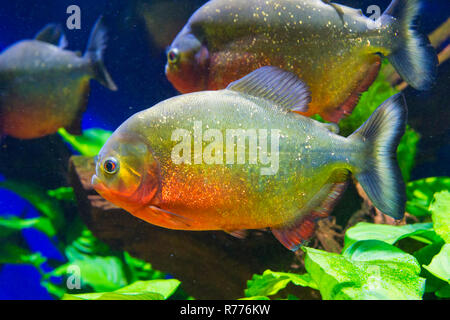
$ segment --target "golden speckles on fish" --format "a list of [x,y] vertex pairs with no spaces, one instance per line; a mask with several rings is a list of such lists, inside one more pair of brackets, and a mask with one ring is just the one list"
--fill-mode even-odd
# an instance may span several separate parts
[[172,43],[168,54],[176,54],[176,59],[169,59],[166,68],[167,77],[178,90],[183,93],[205,90],[223,89],[231,82],[240,78],[261,66],[270,65],[292,70],[311,88],[312,100],[306,115],[319,114],[325,119],[336,122],[346,114],[350,113],[356,104],[361,93],[367,89],[376,77],[380,64],[380,54],[388,58],[400,74],[409,84],[418,89],[428,89],[436,76],[437,57],[424,36],[411,29],[412,21],[418,13],[418,0],[394,0],[388,10],[376,22],[362,15],[361,11],[341,5],[319,0],[296,1],[290,0],[269,1],[259,0],[232,1],[226,0],[212,0],[195,12]]

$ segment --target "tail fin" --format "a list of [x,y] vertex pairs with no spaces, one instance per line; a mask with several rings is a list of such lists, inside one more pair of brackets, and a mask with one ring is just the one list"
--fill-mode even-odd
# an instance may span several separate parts
[[417,15],[420,8],[420,0],[394,0],[380,18],[382,22],[396,20],[399,25],[399,40],[394,38],[395,47],[392,53],[387,57],[396,70],[407,83],[416,89],[421,90],[426,90],[430,88],[435,80],[437,75],[438,58],[426,35],[419,34],[417,31],[413,30],[413,22]]
[[354,172],[356,178],[376,208],[385,214],[397,219],[401,219],[404,216],[406,197],[405,185],[396,158],[396,152],[399,142],[405,131],[407,115],[407,108],[406,103],[402,94],[396,94],[387,100],[380,106],[376,109],[369,119],[356,131],[348,138],[358,140],[363,142],[365,151],[362,152],[365,156],[357,165],[359,169]]
[[111,90],[116,91],[117,87],[106,69],[103,62],[103,54],[106,47],[106,30],[103,24],[102,17],[100,17],[97,21],[94,27],[89,40],[86,52],[84,57],[90,60],[93,72],[94,79],[98,81],[104,86]]

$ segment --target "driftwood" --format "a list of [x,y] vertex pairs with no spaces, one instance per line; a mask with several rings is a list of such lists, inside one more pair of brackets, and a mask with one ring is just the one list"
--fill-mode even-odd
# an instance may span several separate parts
[[[220,231],[207,231],[199,232],[170,230],[151,225],[135,217],[105,200],[96,193],[90,182],[94,171],[94,163],[91,157],[73,156],[70,161],[69,178],[75,192],[81,217],[93,234],[113,248],[126,251],[135,257],[151,262],[154,268],[168,273],[182,281],[182,285],[186,292],[198,299],[232,299],[243,297],[247,282],[255,273],[260,274],[267,269],[290,272],[304,272],[302,252],[293,253],[282,246],[268,230],[250,230],[245,239],[239,239]],[[337,206],[334,217],[320,221],[315,236],[311,241],[311,246],[333,252],[340,252],[343,245],[344,228],[336,223],[336,219],[341,220],[339,212],[345,209],[348,215],[348,201],[344,199],[344,203]],[[316,291],[306,288],[292,286],[287,290],[302,299],[316,299],[320,298]],[[361,214],[361,218],[354,221],[371,220],[370,213]],[[347,197],[355,199],[356,193],[353,187],[347,193]],[[360,207],[356,202],[356,209]],[[343,225],[348,225],[346,220]]]

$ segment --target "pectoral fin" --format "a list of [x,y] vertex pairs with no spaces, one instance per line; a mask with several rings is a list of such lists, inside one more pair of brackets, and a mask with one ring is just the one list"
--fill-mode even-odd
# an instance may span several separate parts
[[174,213],[160,208],[155,206],[149,206],[149,207],[152,211],[154,213],[162,217],[164,220],[172,222],[175,225],[179,227],[188,227],[192,224],[190,224],[190,219]]
[[229,231],[225,230],[225,232],[234,237],[238,239],[245,239],[247,237],[248,231],[244,229],[242,230],[231,230]]
[[287,225],[276,228],[272,228],[272,232],[277,239],[287,248],[293,251],[297,250],[309,240],[314,234],[317,221],[322,218],[328,217],[338,201],[346,189],[348,182],[347,177],[349,173],[342,172],[338,172],[341,181],[333,183],[327,183],[302,211],[299,215],[299,218]]

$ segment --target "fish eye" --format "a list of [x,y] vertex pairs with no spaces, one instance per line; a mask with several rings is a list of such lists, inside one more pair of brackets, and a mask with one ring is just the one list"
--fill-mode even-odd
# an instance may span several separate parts
[[118,161],[114,158],[109,158],[104,161],[103,166],[104,171],[109,174],[113,174],[117,172],[119,168]]
[[179,59],[179,53],[178,49],[174,48],[168,51],[167,58],[170,63],[176,63]]

